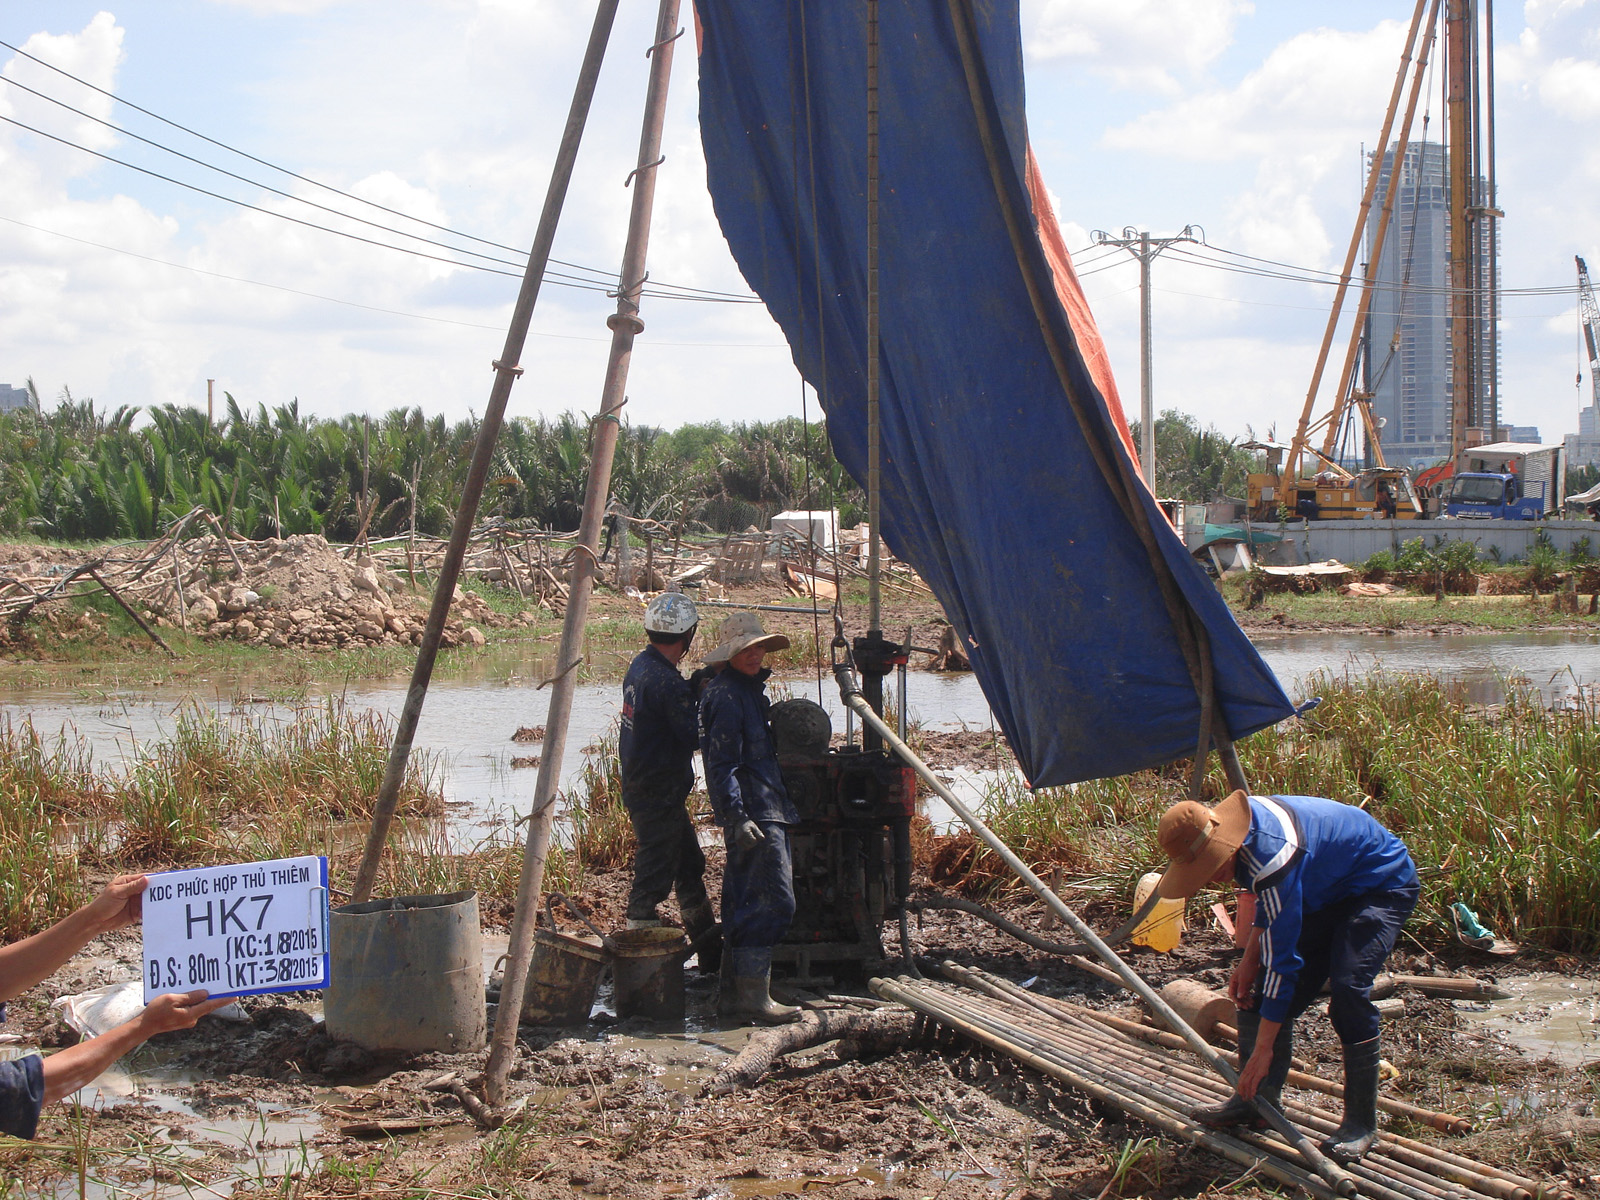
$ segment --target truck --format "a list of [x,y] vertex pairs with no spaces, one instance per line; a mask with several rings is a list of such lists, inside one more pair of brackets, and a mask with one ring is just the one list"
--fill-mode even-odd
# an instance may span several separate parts
[[1440,483],[1441,516],[1448,518],[1534,520],[1559,512],[1564,499],[1565,466],[1563,445],[1501,442],[1466,448],[1459,454],[1448,479]]

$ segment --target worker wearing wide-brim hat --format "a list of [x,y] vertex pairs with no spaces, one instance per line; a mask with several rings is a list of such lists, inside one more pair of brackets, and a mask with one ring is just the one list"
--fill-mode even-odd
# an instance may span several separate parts
[[769,702],[763,686],[771,671],[763,665],[766,653],[790,646],[786,635],[767,632],[755,613],[738,613],[721,622],[717,647],[707,656],[707,664],[726,664],[706,686],[700,700],[700,738],[707,788],[716,821],[722,827],[727,855],[722,891],[722,921],[725,944],[719,1012],[773,1024],[796,1020],[799,1009],[773,1001],[770,992],[771,951],[787,931],[795,910],[788,829],[799,817],[784,788],[768,724]]
[[1170,861],[1157,889],[1162,898],[1189,898],[1209,883],[1241,887],[1256,895],[1255,918],[1242,957],[1229,978],[1228,993],[1238,1008],[1240,1072],[1236,1094],[1223,1105],[1193,1113],[1200,1123],[1224,1128],[1257,1121],[1253,1100],[1260,1095],[1276,1106],[1290,1066],[1293,1022],[1329,984],[1329,1018],[1342,1044],[1345,1072],[1343,1121],[1321,1148],[1339,1162],[1357,1161],[1375,1144],[1379,1062],[1379,1015],[1370,998],[1372,985],[1418,898],[1418,875],[1405,845],[1364,810],[1326,799],[1300,796],[1248,796],[1241,789],[1211,808],[1189,800],[1170,807],[1160,821],[1157,840]]

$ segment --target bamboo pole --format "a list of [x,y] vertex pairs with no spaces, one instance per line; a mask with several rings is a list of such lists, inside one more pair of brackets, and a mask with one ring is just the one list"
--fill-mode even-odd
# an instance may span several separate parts
[[[866,703],[854,681],[852,668],[847,661],[834,667],[844,702],[868,726],[875,728],[886,744],[930,786],[979,838],[1096,954],[1145,1005],[1231,1086],[1237,1082],[1237,1071],[1188,1024],[1071,909],[1006,844],[985,825]],[[1352,1196],[1356,1182],[1300,1133],[1277,1107],[1258,1097],[1257,1110],[1340,1195]]]
[[491,460],[511,388],[521,369],[517,364],[524,345],[553,241],[619,0],[598,0],[595,19],[525,273],[500,358],[495,363],[495,380],[481,426],[444,560],[437,573],[434,593],[407,696],[399,718],[362,859],[352,890],[352,903],[368,900],[399,799],[413,740]]
[[679,0],[660,0],[637,164],[629,180],[635,187],[615,313],[607,319],[612,341],[599,415],[594,422],[594,441],[578,543],[574,550],[557,666],[546,722],[546,736],[531,810],[499,1008],[484,1078],[485,1097],[492,1105],[501,1105],[514,1056],[522,995],[532,956],[537,908],[553,826],[555,800],[577,677],[574,669],[581,660],[587,612],[597,565],[597,551],[634,340],[644,326],[639,316],[661,141],[679,12]]

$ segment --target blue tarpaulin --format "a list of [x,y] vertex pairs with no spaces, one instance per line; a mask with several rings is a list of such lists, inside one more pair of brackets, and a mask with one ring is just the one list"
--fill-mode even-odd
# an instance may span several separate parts
[[[1193,753],[1201,713],[1195,687],[1146,547],[1093,456],[1093,446],[1128,460],[1121,428],[1079,347],[1100,344],[1080,315],[1076,333],[1062,296],[1026,286],[1052,273],[1030,197],[1017,0],[974,0],[976,107],[947,0],[880,0],[882,533],[891,550],[927,580],[962,638],[982,687],[1030,783],[1043,786],[1125,773]],[[862,0],[697,0],[702,133],[715,212],[745,277],[781,325],[804,377],[819,391],[836,455],[858,483],[866,480],[867,208],[866,146],[867,6]],[[1135,498],[1153,527],[1158,553],[1210,637],[1219,707],[1231,736],[1239,738],[1292,714],[1287,696],[1141,485]],[[1070,402],[1074,393],[1088,413],[1086,428]]]

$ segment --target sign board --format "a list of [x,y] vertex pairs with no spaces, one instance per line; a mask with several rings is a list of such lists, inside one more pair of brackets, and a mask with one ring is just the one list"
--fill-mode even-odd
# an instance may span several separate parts
[[327,859],[322,857],[303,857],[150,874],[143,900],[144,999],[147,1003],[159,994],[205,989],[214,998],[324,988],[329,981]]

